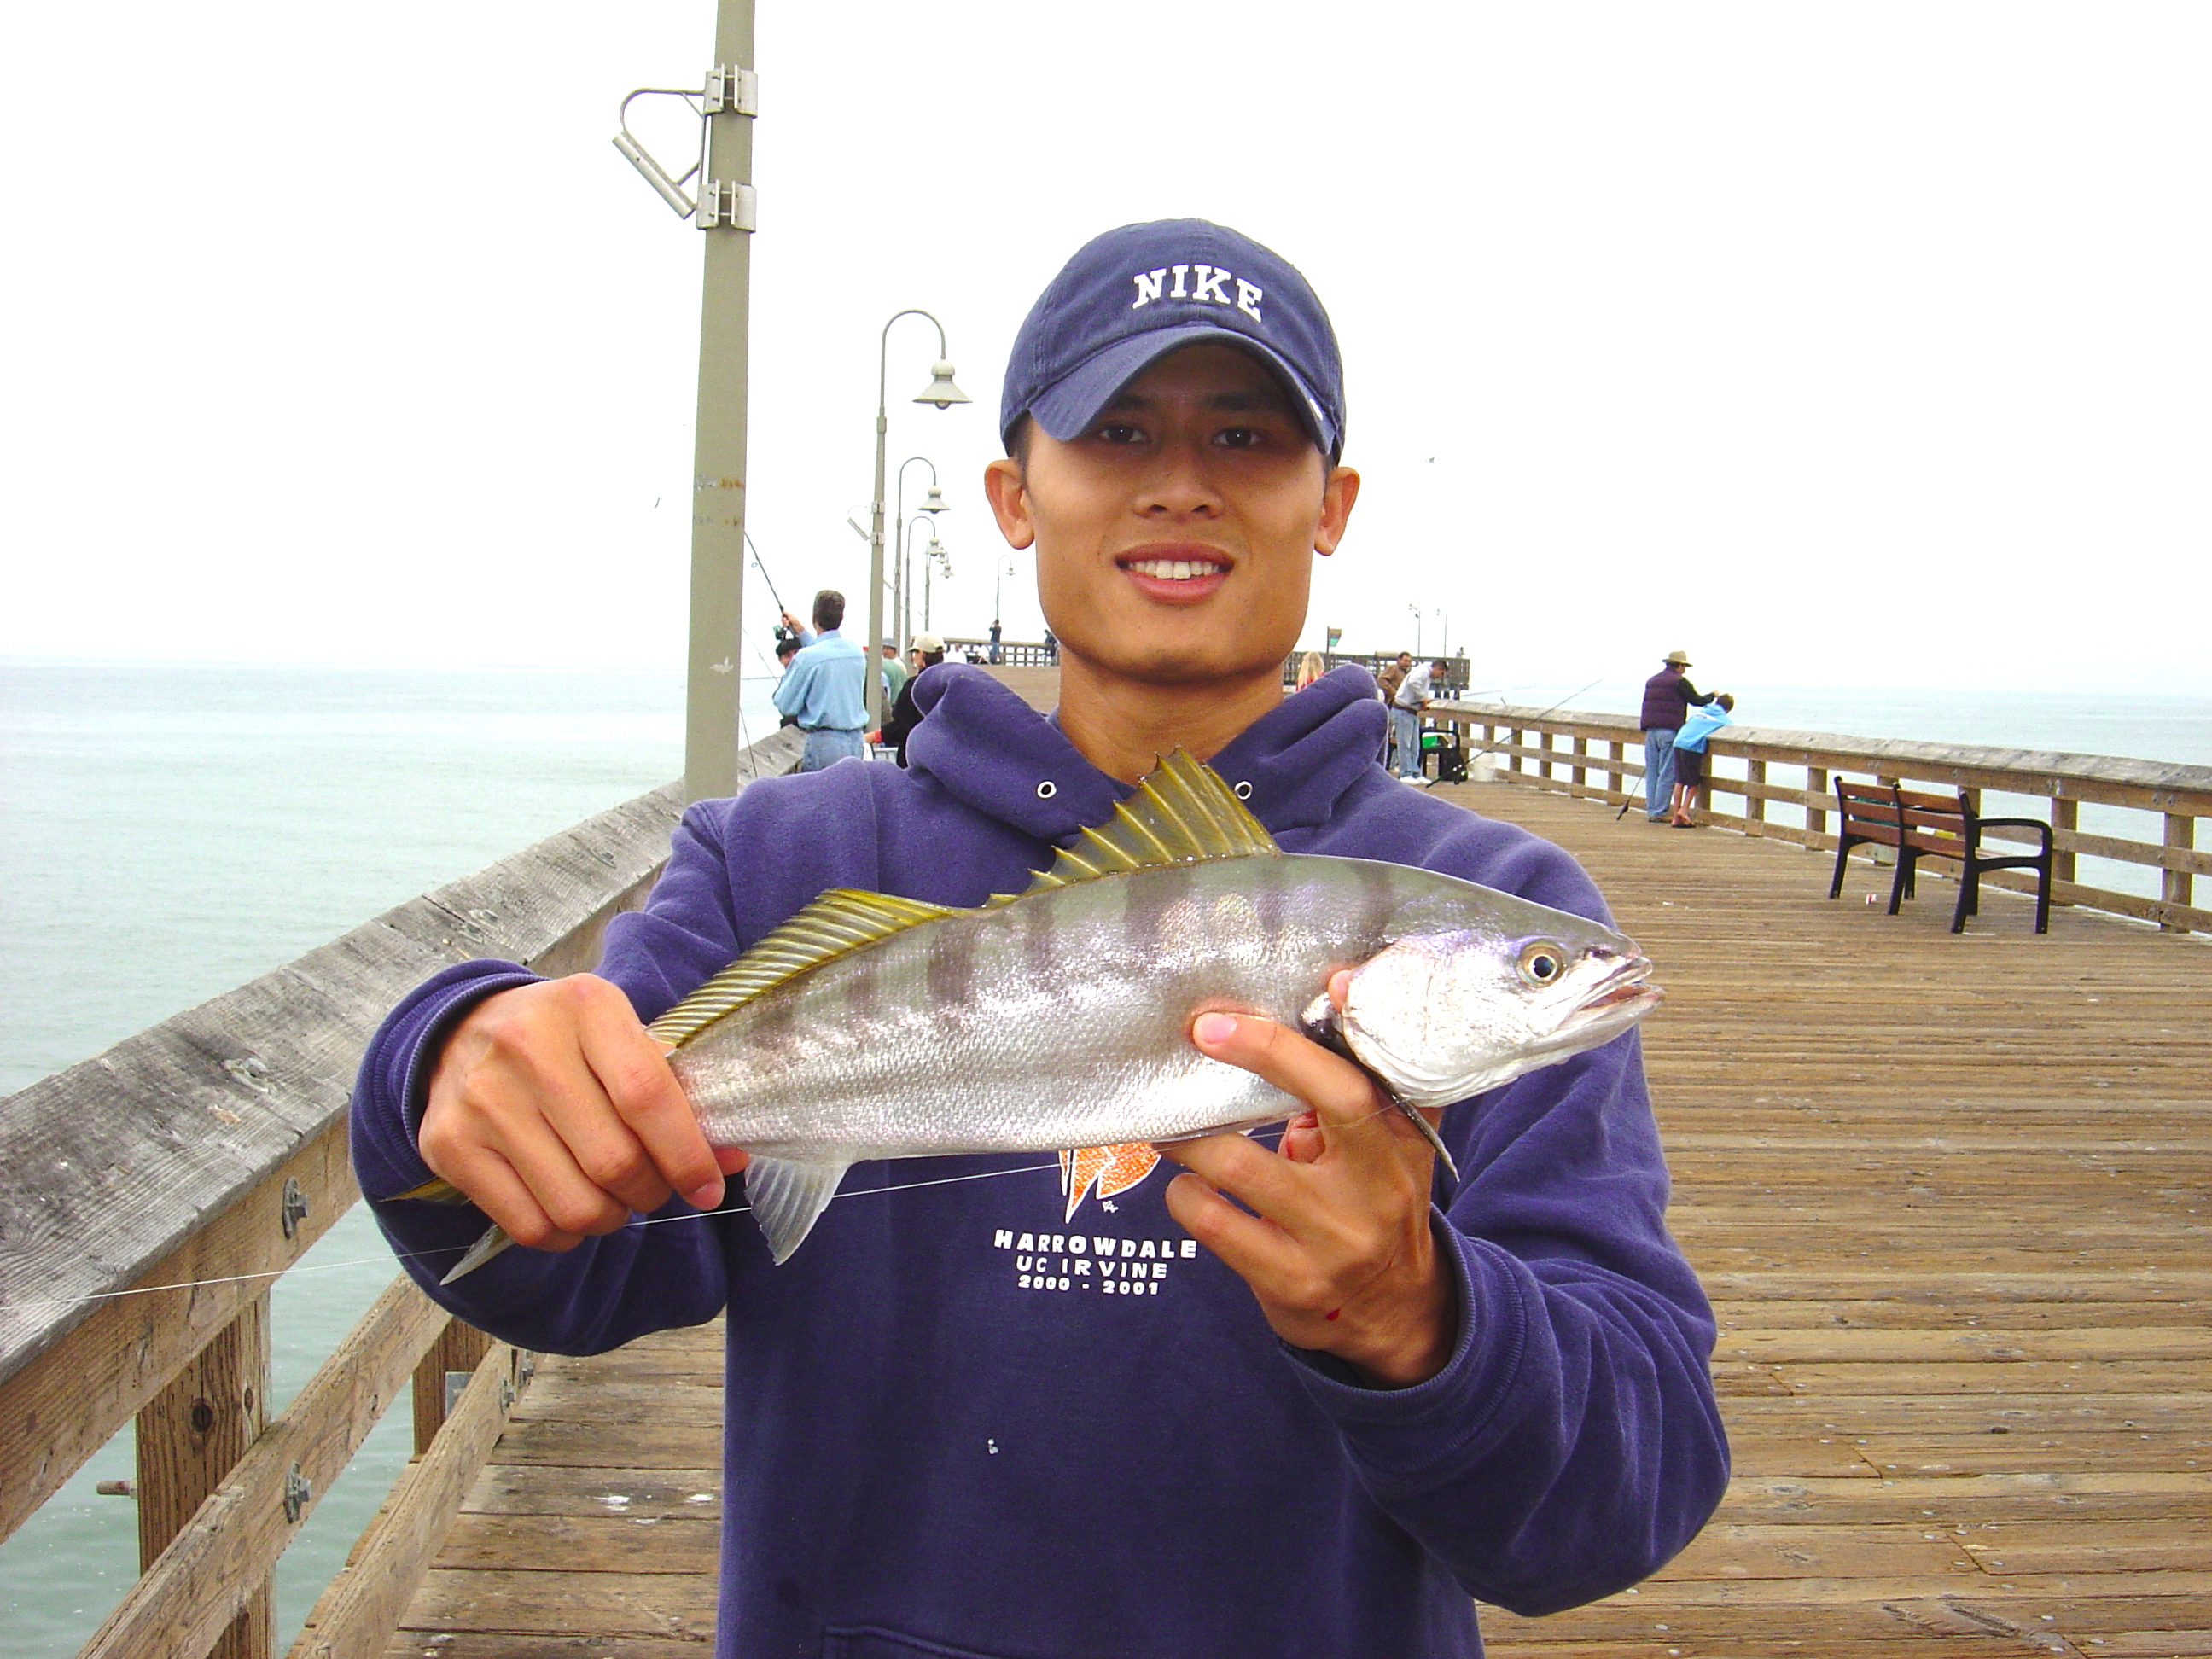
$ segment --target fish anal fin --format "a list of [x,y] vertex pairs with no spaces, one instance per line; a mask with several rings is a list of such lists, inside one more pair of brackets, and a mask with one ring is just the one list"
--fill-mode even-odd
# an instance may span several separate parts
[[1218,774],[1179,746],[1157,765],[1105,824],[1084,829],[1077,848],[1063,850],[1049,869],[1038,874],[1029,892],[1143,870],[1212,860],[1276,854],[1279,850],[1269,834]]
[[747,1200],[776,1265],[781,1265],[799,1248],[833,1197],[850,1163],[840,1156],[826,1161],[801,1161],[754,1155],[744,1170]]
[[801,974],[890,937],[956,912],[946,907],[852,888],[827,890],[654,1021],[647,1029],[657,1040],[679,1049],[732,1012]]

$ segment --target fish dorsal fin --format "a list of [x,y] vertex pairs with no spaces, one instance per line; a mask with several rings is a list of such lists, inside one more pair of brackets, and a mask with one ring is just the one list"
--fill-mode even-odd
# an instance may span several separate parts
[[952,913],[947,907],[850,888],[826,891],[651,1024],[647,1030],[657,1039],[680,1049],[729,1012],[798,975],[912,927]]
[[[1179,747],[1158,764],[1103,826],[1085,829],[1077,846],[1061,851],[1049,870],[1038,873],[1029,893],[1136,871],[1212,860],[1278,854],[1271,836],[1218,774]],[[993,904],[1014,902],[994,895]]]

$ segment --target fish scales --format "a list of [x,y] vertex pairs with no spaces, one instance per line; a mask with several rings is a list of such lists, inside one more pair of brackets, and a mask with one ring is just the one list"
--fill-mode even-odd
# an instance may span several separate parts
[[[1360,933],[1373,934],[1389,905],[1388,866],[1312,859],[1302,872],[1267,860],[1215,860],[1061,888],[951,927],[934,921],[830,963],[737,1011],[672,1060],[689,1091],[717,1103],[705,1120],[710,1138],[773,1156],[801,1146],[852,1145],[888,1157],[1099,1144],[1099,1139],[1168,1139],[1222,1125],[1224,1088],[1246,1097],[1251,1119],[1281,1115],[1287,1096],[1196,1051],[1183,1038],[1194,1010],[1211,1003],[1293,1021],[1334,966],[1357,960]],[[796,1048],[759,1042],[756,1023],[806,1025],[808,1040]],[[1036,1079],[1047,1070],[1079,1082],[1042,1092]],[[797,1014],[802,999],[824,1011],[819,1020]]]

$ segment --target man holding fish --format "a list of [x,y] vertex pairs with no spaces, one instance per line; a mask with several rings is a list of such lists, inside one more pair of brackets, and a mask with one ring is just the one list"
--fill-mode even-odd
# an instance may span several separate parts
[[[1692,1536],[1719,1498],[1727,1458],[1708,1377],[1711,1314],[1662,1224],[1667,1182],[1631,1025],[1658,997],[1573,860],[1523,832],[1397,787],[1375,760],[1383,714],[1364,672],[1345,668],[1285,699],[1279,666],[1303,628],[1313,557],[1336,552],[1360,487],[1342,463],[1342,374],[1328,316],[1295,268],[1233,230],[1190,219],[1121,228],[1080,249],[1036,303],[1012,352],[988,496],[1010,543],[1036,549],[1041,605],[1061,649],[1060,707],[1048,721],[981,672],[949,665],[921,682],[908,768],[843,763],[690,808],[649,904],[612,922],[599,974],[546,982],[507,963],[459,963],[410,995],[371,1042],[354,1105],[360,1179],[412,1273],[465,1318],[526,1346],[584,1352],[728,1313],[721,1655],[1473,1656],[1481,1650],[1469,1595],[1535,1614],[1614,1591],[1652,1571]],[[437,1285],[489,1220],[479,1267]]]

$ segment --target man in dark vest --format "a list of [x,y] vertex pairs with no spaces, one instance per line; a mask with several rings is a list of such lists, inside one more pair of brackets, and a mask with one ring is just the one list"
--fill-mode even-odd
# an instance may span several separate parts
[[1679,649],[1663,658],[1662,671],[1646,681],[1639,723],[1643,738],[1647,820],[1660,824],[1668,816],[1674,781],[1672,750],[1674,737],[1686,719],[1689,706],[1711,703],[1715,694],[1699,694],[1684,675],[1691,660]]

